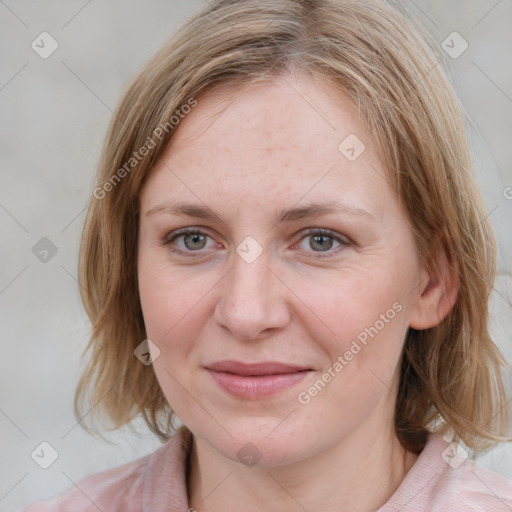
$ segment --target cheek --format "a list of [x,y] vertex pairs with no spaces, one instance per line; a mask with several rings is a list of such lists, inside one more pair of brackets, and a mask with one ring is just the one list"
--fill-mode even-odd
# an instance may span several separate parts
[[200,334],[200,327],[205,320],[199,317],[204,316],[205,303],[200,300],[205,291],[199,289],[199,279],[184,277],[177,272],[171,272],[160,262],[141,258],[139,268],[139,293],[147,336],[158,348],[159,354],[152,364],[154,372],[167,401],[180,418],[187,417],[187,410],[190,406],[190,395],[183,389],[189,389],[193,375],[189,374],[191,367],[191,356]]
[[353,268],[328,275],[325,280],[295,277],[294,282],[294,292],[315,315],[308,315],[313,340],[321,334],[328,347],[328,352],[333,355],[349,349],[351,341],[357,338],[363,343],[370,330],[375,335],[375,327],[379,332],[390,331],[402,331],[404,304],[407,292],[397,277],[390,273],[384,274],[381,269],[361,268]]
[[194,303],[194,290],[198,289],[194,285],[194,281],[179,269],[173,269],[163,256],[161,248],[156,249],[152,248],[145,251],[140,249],[138,257],[138,277],[139,295],[147,333],[149,337],[153,336],[156,341],[164,341],[166,334],[179,327],[180,319],[186,319],[187,311],[191,310]]
[[[352,268],[348,271],[339,273],[335,277],[311,287],[309,278],[300,288],[298,280],[296,291],[304,296],[315,315],[308,315],[310,321],[307,325],[310,338],[316,342],[327,356],[322,376],[328,381],[324,389],[321,384],[316,387],[323,390],[318,392],[319,398],[315,397],[316,389],[305,390],[304,402],[310,399],[317,404],[334,403],[339,405],[341,410],[358,415],[370,410],[379,396],[386,392],[386,386],[390,386],[398,364],[407,328],[407,297],[410,291],[405,283],[408,270],[404,267],[390,265],[390,270],[383,272],[381,267]],[[337,413],[325,407],[319,414],[329,416]]]
[[311,292],[308,296],[310,303],[322,305],[317,311],[335,333],[320,337],[315,335],[320,322],[312,320],[308,328],[311,337],[322,349],[326,356],[326,364],[316,381],[298,390],[303,393],[297,398],[304,406],[303,413],[314,414],[321,423],[343,423],[345,429],[355,428],[360,421],[371,413],[383,396],[388,395],[389,388],[393,388],[393,380],[397,370],[407,325],[404,306],[401,302],[400,290],[385,280],[370,279],[371,286],[347,278],[344,282],[340,281],[329,297]]
[[139,259],[139,292],[147,337],[157,345],[161,355],[155,368],[158,374],[158,366],[164,364],[167,371],[181,380],[194,364],[198,362],[197,346],[202,327],[213,313],[211,302],[208,298],[218,280],[209,274],[182,268],[170,268],[169,264],[160,258],[152,258],[148,257]]
[[[188,279],[186,283],[165,278],[161,273],[153,278],[147,279],[140,288],[140,298],[147,334],[150,339],[154,338],[159,346],[167,347],[170,340],[180,340],[179,346],[187,338],[191,338],[198,324],[198,316],[202,315],[201,294],[199,290],[196,294],[193,290],[194,281]],[[178,346],[173,342],[173,346]]]

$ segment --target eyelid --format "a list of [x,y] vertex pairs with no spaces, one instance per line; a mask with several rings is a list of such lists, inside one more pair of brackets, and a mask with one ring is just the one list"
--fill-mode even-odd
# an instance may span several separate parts
[[197,257],[205,255],[202,250],[194,251],[186,251],[171,245],[176,238],[178,238],[182,236],[198,234],[206,236],[213,240],[213,237],[209,234],[207,229],[202,227],[186,227],[171,232],[166,235],[161,242],[161,245],[167,245],[170,250],[175,253],[189,257]]
[[299,237],[298,241],[292,246],[294,247],[307,238],[311,236],[325,236],[331,238],[339,243],[341,245],[333,250],[323,251],[305,251],[314,254],[316,259],[323,258],[333,258],[339,255],[340,250],[351,245],[353,245],[351,241],[348,237],[339,234],[332,230],[325,228],[306,228],[297,235]]
[[[305,228],[296,235],[297,240],[291,247],[296,247],[301,241],[309,236],[326,236],[340,243],[340,246],[334,250],[325,251],[325,256],[321,255],[324,251],[305,251],[309,253],[316,254],[315,258],[322,258],[333,257],[338,254],[340,248],[353,245],[353,242],[347,237],[339,234],[327,228]],[[188,257],[198,257],[206,255],[202,250],[195,251],[185,250],[175,247],[171,247],[174,240],[182,236],[198,234],[214,239],[208,232],[208,228],[198,226],[196,227],[187,227],[178,229],[167,234],[162,240],[161,245],[167,245],[172,252],[184,255]]]

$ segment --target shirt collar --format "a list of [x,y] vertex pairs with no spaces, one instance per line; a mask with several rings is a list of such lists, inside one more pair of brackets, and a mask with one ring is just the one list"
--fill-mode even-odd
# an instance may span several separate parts
[[147,468],[146,473],[142,499],[142,506],[143,512],[187,512],[189,509],[187,493],[186,470],[190,448],[192,443],[192,432],[185,426],[181,426],[176,432],[165,444],[156,450]]

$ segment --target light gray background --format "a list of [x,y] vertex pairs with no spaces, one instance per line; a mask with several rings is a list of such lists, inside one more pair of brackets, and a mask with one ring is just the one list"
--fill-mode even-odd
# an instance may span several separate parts
[[[78,424],[72,412],[72,399],[81,366],[79,358],[89,334],[89,322],[81,306],[76,279],[79,241],[87,201],[102,143],[112,113],[128,83],[171,34],[204,1],[26,1],[0,0],[0,78],[1,138],[0,232],[2,241],[0,273],[0,318],[2,330],[2,356],[0,360],[0,512],[13,511],[34,500],[46,499],[67,488],[82,477],[138,458],[161,446],[140,423],[138,436],[125,431],[109,436],[118,444],[110,446],[89,436]],[[512,185],[512,31],[512,2],[508,0],[417,0],[408,4],[440,44],[454,30],[470,43],[467,51],[451,62],[452,74],[458,91],[475,125],[472,135],[479,180],[499,242],[499,276],[491,305],[493,335],[508,361],[512,361],[512,320],[510,300],[512,288],[512,246],[511,227],[512,199],[506,199],[504,190]],[[512,448],[501,446],[480,459],[480,463],[512,478]],[[48,441],[59,452],[59,459],[46,471],[35,464],[29,455],[41,441]],[[46,61],[31,48],[31,43],[42,31],[48,31],[60,46]],[[32,248],[42,237],[48,237],[58,248],[57,254],[44,264],[32,252]]]

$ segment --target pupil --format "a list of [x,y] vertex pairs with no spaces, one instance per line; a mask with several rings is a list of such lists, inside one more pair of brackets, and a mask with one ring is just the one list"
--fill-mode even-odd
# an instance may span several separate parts
[[[188,236],[184,239],[186,240],[189,238],[193,239],[192,240],[192,245],[194,245],[201,242],[201,239],[204,238],[203,235],[198,234],[194,234],[192,235],[186,235]],[[189,248],[191,248],[187,246],[190,244],[185,243],[185,245]],[[200,247],[192,247],[195,248],[202,248]]]
[[[313,238],[315,241],[315,243],[318,243],[320,248],[325,248],[329,249],[332,245],[332,239],[331,241],[329,236],[314,236]],[[318,241],[319,239],[323,239],[324,241],[324,243],[320,242],[320,244]],[[325,239],[326,240],[330,240],[330,243],[329,242],[325,243]]]

